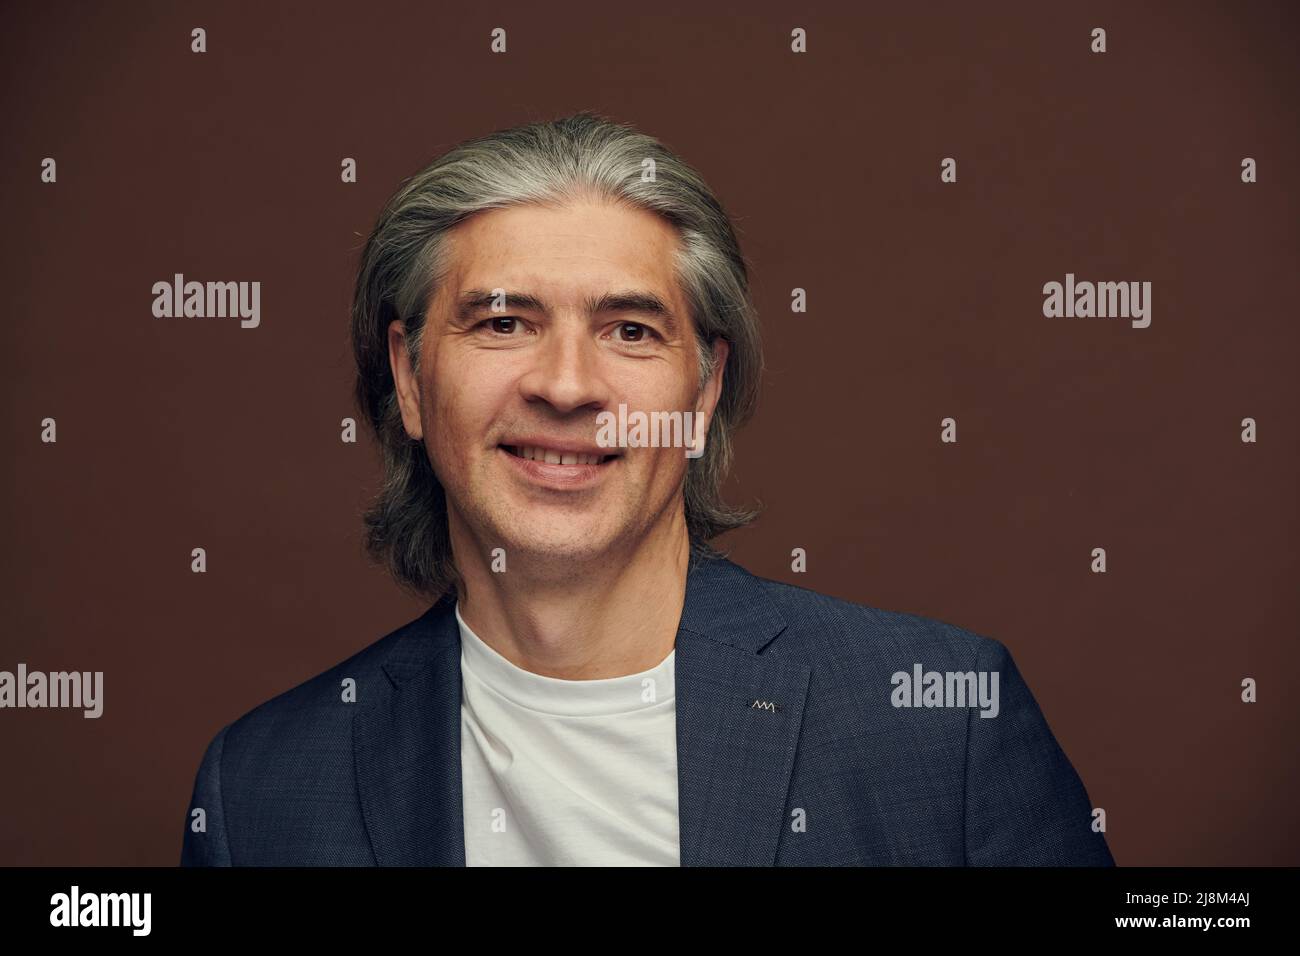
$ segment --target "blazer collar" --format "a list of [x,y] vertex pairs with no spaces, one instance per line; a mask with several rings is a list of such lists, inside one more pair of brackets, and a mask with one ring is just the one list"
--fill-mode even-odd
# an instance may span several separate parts
[[[785,820],[784,811],[811,670],[806,663],[761,652],[786,626],[758,579],[722,556],[692,557],[676,642],[675,671],[680,850],[680,865],[772,865]],[[454,612],[454,596],[448,595],[410,625],[381,666],[388,682],[376,688],[363,688],[352,725],[358,795],[366,828],[380,866],[465,866],[460,740],[461,720],[460,638]]]

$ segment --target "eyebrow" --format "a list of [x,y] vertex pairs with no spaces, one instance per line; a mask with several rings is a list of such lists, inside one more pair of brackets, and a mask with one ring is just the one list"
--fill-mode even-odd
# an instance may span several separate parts
[[[586,297],[584,306],[589,315],[605,312],[633,312],[653,315],[660,319],[671,338],[678,335],[678,324],[671,310],[661,297],[652,292],[639,290],[628,290]],[[464,322],[476,313],[493,305],[500,297],[506,309],[537,311],[549,315],[551,310],[543,300],[531,294],[519,292],[508,292],[499,297],[488,291],[474,289],[464,293],[459,297],[456,309],[456,317]]]

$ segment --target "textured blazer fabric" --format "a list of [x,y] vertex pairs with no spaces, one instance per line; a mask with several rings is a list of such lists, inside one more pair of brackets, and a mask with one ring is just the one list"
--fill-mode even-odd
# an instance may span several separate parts
[[[859,605],[753,575],[722,556],[699,556],[691,564],[676,647],[680,857],[683,866],[935,865],[1014,866],[1114,865],[1103,835],[1093,830],[1090,798],[1004,645],[945,622]],[[460,642],[451,596],[414,620],[324,673],[268,701],[219,730],[203,755],[185,825],[181,864],[224,866],[465,866],[460,764]],[[343,701],[344,679],[356,681],[356,702]]]

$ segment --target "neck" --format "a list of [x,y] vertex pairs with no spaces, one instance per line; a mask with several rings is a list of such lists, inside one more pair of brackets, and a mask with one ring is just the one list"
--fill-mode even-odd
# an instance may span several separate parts
[[658,666],[673,649],[684,603],[690,540],[680,510],[664,529],[579,562],[561,558],[571,571],[558,579],[554,571],[556,557],[522,556],[511,550],[507,573],[494,573],[484,550],[468,542],[464,528],[452,527],[453,550],[464,586],[459,593],[459,611],[467,626],[491,648],[517,666],[540,675],[570,680],[592,680],[638,673]]

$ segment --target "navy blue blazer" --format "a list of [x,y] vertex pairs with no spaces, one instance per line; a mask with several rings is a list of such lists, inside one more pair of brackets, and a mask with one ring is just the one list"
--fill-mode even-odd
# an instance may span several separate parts
[[[676,643],[675,678],[681,865],[1114,865],[1103,835],[1093,832],[1090,798],[1002,643],[936,620],[858,605],[751,574],[723,557],[693,559]],[[462,811],[460,639],[451,597],[329,670],[255,708],[219,731],[206,750],[197,775],[184,835],[181,865],[341,866],[465,866]],[[999,672],[998,716],[981,718],[978,707],[901,707],[890,676],[921,664],[926,672]],[[343,679],[356,680],[356,703],[342,701]],[[193,809],[203,808],[206,828],[195,833]]]

